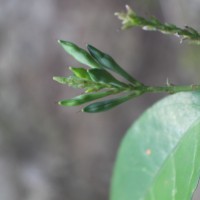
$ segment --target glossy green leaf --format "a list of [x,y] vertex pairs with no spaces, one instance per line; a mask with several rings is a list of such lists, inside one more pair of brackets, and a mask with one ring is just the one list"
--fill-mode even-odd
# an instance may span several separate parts
[[135,96],[137,95],[133,94],[129,94],[129,95],[121,97],[115,98],[116,99],[111,99],[99,102],[93,103],[89,105],[82,109],[83,112],[93,113],[102,112],[109,110],[129,100]]
[[112,92],[114,91],[109,90],[111,91],[107,91],[95,93],[83,94],[75,97],[75,98],[63,100],[59,101],[58,104],[64,106],[77,106],[94,100],[108,96],[114,93]]
[[128,131],[123,141],[119,150],[113,175],[110,200],[190,200],[197,185],[200,174],[200,92],[188,92],[186,93],[179,93],[166,98],[155,105],[142,115],[133,125]]
[[109,55],[104,53],[91,45],[89,45],[87,46],[88,50],[92,56],[96,59],[101,66],[112,71],[113,71],[118,74],[125,78],[127,80],[135,85],[142,85],[137,81],[123,69],[119,66],[115,60]]
[[112,85],[118,87],[123,88],[127,88],[128,86],[128,85],[119,81],[110,74],[110,73],[103,69],[91,69],[87,71],[89,72],[88,73],[93,81],[103,83]]
[[66,52],[72,56],[78,61],[81,63],[91,67],[92,68],[101,68],[101,65],[95,61],[93,57],[86,51],[83,49],[79,47],[75,44],[71,42],[68,41],[58,40],[58,43],[63,47]]

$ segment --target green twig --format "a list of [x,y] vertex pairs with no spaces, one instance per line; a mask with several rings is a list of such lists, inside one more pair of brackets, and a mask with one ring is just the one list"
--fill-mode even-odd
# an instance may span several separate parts
[[157,31],[158,31],[165,34],[171,34],[179,37],[181,42],[186,39],[188,39],[193,42],[197,44],[200,44],[200,33],[194,29],[188,26],[183,27],[185,28],[180,28],[173,24],[165,23],[160,22],[159,20],[154,17],[149,18],[151,19],[146,19],[142,17],[137,15],[129,6],[126,6],[126,12],[118,12],[114,14],[122,21],[122,29],[125,29],[138,26],[138,27],[142,27],[144,30]]
[[153,87],[149,86],[145,88],[145,92],[152,93],[160,93],[164,92],[172,94],[175,93],[181,92],[196,91],[200,91],[200,85],[190,85],[188,86],[157,86]]

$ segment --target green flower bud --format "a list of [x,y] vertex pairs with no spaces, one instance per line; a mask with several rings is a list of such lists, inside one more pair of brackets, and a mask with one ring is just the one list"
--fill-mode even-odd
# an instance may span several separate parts
[[100,102],[93,103],[89,105],[82,109],[82,112],[86,112],[91,113],[101,112],[109,110],[119,105],[120,104],[121,104],[136,96],[139,96],[135,94],[130,94],[126,96],[113,99],[107,100]]
[[114,86],[115,87],[122,88],[126,88],[130,87],[126,84],[122,82],[121,82],[112,76],[110,73],[103,69],[90,69],[89,68],[88,73],[93,81],[101,83],[103,83]]
[[121,68],[111,56],[102,52],[96,48],[90,45],[87,46],[88,50],[92,56],[96,59],[101,66],[112,71],[113,71],[118,74],[125,78],[127,80],[135,85],[141,85],[141,83],[140,83],[136,80],[123,69]]
[[62,100],[58,102],[59,105],[66,106],[77,106],[94,100],[105,97],[114,93],[114,91],[110,91],[112,90],[108,91],[107,91],[95,93],[83,94],[71,99]]
[[69,67],[69,68],[73,73],[75,76],[82,79],[91,80],[90,76],[87,71],[87,70],[83,68],[79,68]]
[[58,43],[64,48],[64,50],[72,56],[78,61],[83,64],[90,66],[92,68],[101,68],[101,65],[95,61],[89,53],[83,49],[79,47],[73,43],[67,41],[59,40],[58,39]]
[[55,76],[54,75],[53,80],[61,84],[68,84],[68,78],[66,77]]
[[199,34],[196,30],[191,27],[187,26],[185,26],[185,30],[189,32],[189,33],[193,35],[198,36]]

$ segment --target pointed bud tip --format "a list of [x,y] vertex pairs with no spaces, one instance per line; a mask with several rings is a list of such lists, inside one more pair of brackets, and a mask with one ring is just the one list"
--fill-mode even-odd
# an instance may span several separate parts
[[63,43],[63,40],[57,40],[58,43],[61,44]]
[[59,45],[64,46],[62,45],[66,45],[66,42],[63,40],[59,40],[57,41]]
[[130,8],[131,7],[127,4],[126,3],[125,7],[128,11]]
[[87,48],[90,53],[91,50],[95,50],[95,49],[92,45],[88,44],[87,47]]
[[58,76],[54,76],[53,79],[55,81],[60,81],[60,78],[62,78]]
[[62,101],[58,101],[57,103],[58,105],[63,106],[63,102]]
[[57,42],[62,45],[64,44],[65,45],[72,45],[72,43],[68,41],[62,40],[58,40]]

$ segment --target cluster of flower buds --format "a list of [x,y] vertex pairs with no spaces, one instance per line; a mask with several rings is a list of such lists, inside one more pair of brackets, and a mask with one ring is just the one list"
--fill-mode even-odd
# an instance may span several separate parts
[[[126,101],[142,94],[142,90],[143,84],[136,80],[116,63],[116,62],[112,57],[105,53],[90,45],[87,46],[87,51],[79,47],[73,43],[68,41],[58,40],[59,44],[63,47],[66,52],[72,56],[78,61],[83,64],[90,68],[73,67],[69,67],[72,73],[72,75],[68,77],[64,77],[56,76],[52,79],[62,84],[67,84],[72,87],[84,89],[85,93],[70,99],[62,100],[58,102],[59,105],[68,106],[78,106],[82,104],[97,100],[98,99],[106,97],[110,95],[114,95],[121,94],[121,95],[112,99],[108,99],[98,102],[94,102],[88,105],[82,109],[83,112],[87,112],[92,113],[105,111],[110,109]],[[114,72],[119,75],[123,77],[128,82],[123,82],[114,77],[110,72]]]
[[144,28],[142,29],[144,30],[155,31],[159,31],[162,33],[167,34],[171,34],[179,37],[181,42],[186,39],[188,39],[192,42],[198,44],[200,44],[200,33],[191,27],[187,26],[183,27],[185,28],[180,28],[173,24],[165,23],[160,22],[159,20],[154,17],[152,17],[148,19],[145,18],[137,15],[127,4],[126,7],[126,12],[118,12],[114,14],[122,21],[122,29],[124,29],[134,27],[136,26]]

